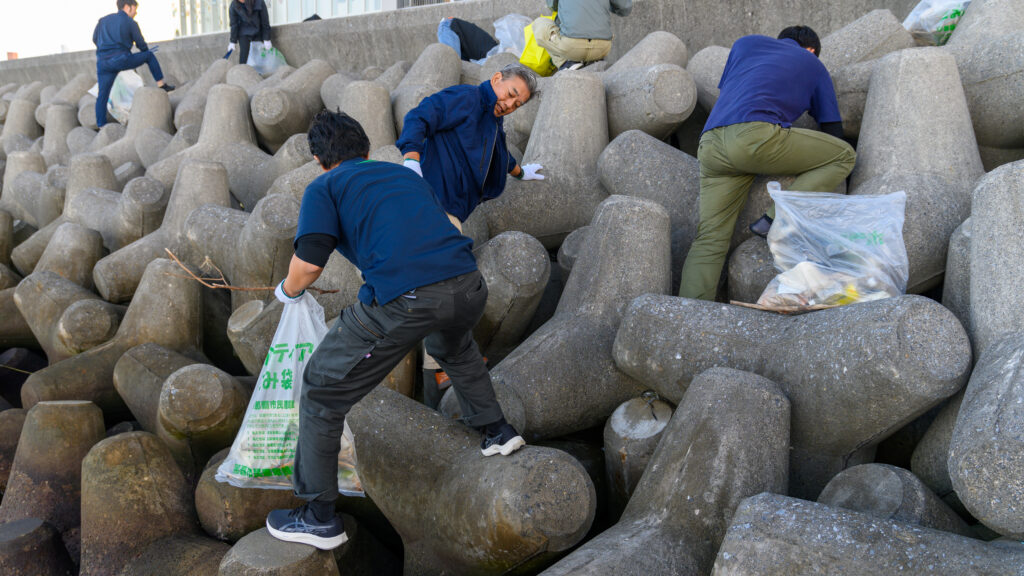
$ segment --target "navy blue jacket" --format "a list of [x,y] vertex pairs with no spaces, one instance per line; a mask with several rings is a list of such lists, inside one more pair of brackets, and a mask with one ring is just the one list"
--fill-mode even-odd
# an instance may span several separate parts
[[118,12],[102,17],[98,22],[94,30],[93,41],[97,48],[97,59],[107,59],[118,55],[130,53],[133,43],[141,51],[147,51],[148,47],[143,37],[136,21],[123,11]]
[[430,184],[446,212],[464,221],[481,201],[499,196],[504,190],[507,174],[515,169],[517,162],[507,148],[502,118],[496,117],[493,112],[497,97],[488,80],[477,86],[461,85],[449,87],[425,99],[405,116],[402,134],[396,144],[403,154],[414,151],[420,153],[423,176]]
[[231,0],[229,11],[230,34],[228,39],[232,43],[237,43],[240,37],[266,41],[271,39],[271,30],[268,11],[263,0],[248,0],[252,5],[251,14],[245,5],[235,0]]

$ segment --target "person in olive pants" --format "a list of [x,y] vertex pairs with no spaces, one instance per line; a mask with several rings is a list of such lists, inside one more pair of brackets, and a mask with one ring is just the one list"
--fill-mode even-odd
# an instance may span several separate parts
[[[811,28],[800,26],[784,29],[777,40],[763,36],[744,36],[734,43],[720,83],[721,93],[707,121],[698,148],[700,173],[699,225],[682,270],[679,296],[714,301],[737,218],[745,203],[756,174],[797,175],[789,190],[832,192],[854,168],[856,153],[842,138],[842,125],[830,75],[817,58],[821,45]],[[793,128],[791,123],[807,110],[817,119],[822,131]],[[755,234],[766,236],[774,217],[774,206],[750,228]]]

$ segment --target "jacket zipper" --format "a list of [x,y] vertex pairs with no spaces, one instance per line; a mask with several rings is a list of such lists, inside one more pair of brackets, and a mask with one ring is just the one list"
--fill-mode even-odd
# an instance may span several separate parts
[[[480,196],[482,200],[484,196],[484,190],[486,182],[487,176],[489,176],[490,164],[491,164],[490,159],[486,155],[486,151],[482,157],[482,161],[486,158],[488,159],[487,166],[487,170],[481,183]],[[495,129],[491,147],[490,148],[490,152],[492,155],[496,144],[496,140],[498,132],[498,127],[495,123]],[[481,168],[483,168],[482,163],[481,164]]]

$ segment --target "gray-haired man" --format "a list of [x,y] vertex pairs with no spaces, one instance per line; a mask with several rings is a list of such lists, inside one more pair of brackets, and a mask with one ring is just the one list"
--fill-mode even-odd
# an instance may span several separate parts
[[[537,172],[543,168],[538,163],[520,166],[508,150],[503,127],[503,117],[521,106],[538,93],[536,75],[519,64],[512,64],[495,73],[491,78],[477,86],[467,85],[452,86],[426,98],[405,116],[403,130],[396,144],[405,157],[405,165],[427,180],[454,225],[461,231],[461,224],[481,201],[497,197],[504,191],[507,174],[522,180],[541,180],[545,177]],[[424,401],[433,408],[439,400],[439,386],[444,384],[444,374],[428,357],[424,363]]]

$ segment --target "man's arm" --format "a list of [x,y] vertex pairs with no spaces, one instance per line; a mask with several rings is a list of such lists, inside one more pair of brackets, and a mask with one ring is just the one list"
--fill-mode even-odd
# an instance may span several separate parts
[[130,23],[130,29],[131,39],[140,51],[144,51],[148,50],[148,46],[141,33],[138,23],[133,20]]
[[96,28],[95,26],[94,31],[92,39],[93,43],[98,47],[98,41],[99,23],[97,23]]
[[631,11],[632,5],[632,0],[611,0],[612,12],[620,16],[625,17],[629,15]]
[[[407,159],[419,160],[424,147],[424,141],[437,132],[454,128],[466,120],[475,107],[473,102],[467,100],[463,95],[450,92],[446,89],[425,99],[415,108],[407,113],[404,119],[403,129],[396,145]],[[476,99],[476,91],[469,94]]]
[[324,268],[300,259],[297,255],[293,255],[289,265],[288,275],[283,282],[282,288],[286,296],[294,298],[301,294],[304,290],[313,284],[320,276]]

